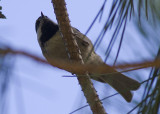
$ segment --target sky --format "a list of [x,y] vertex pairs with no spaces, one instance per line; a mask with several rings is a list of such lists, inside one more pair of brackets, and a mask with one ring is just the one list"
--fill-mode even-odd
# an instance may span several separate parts
[[[22,56],[13,56],[14,62],[14,67],[12,71],[12,76],[10,81],[9,86],[7,97],[7,114],[67,114],[78,108],[80,103],[86,104],[86,102],[80,87],[76,78],[65,78],[61,76],[71,75],[70,73],[53,67],[49,65],[45,65],[34,61],[26,57]],[[14,49],[18,50],[25,51],[38,56],[44,58],[42,54],[38,43],[36,34],[35,29],[35,21],[40,15],[41,10],[45,16],[46,15],[53,20],[56,21],[52,4],[50,0],[29,0],[25,1],[21,0],[16,0],[12,1],[6,0],[1,0],[0,4],[3,8],[2,12],[3,12],[8,19],[0,20],[0,41],[8,45]],[[104,0],[77,0],[66,0],[69,17],[71,21],[71,25],[79,29],[82,33],[86,32],[89,26],[98,12]],[[134,44],[133,43],[123,46],[119,61],[129,61],[142,60],[142,58],[154,58],[145,48],[142,44],[142,42],[136,39],[132,39],[132,42],[139,44],[141,49],[143,50],[143,54],[138,55],[140,56],[134,56],[134,54],[129,47]],[[94,42],[102,28],[105,21],[104,17],[100,23],[97,21],[87,36]],[[101,87],[106,85],[98,83],[96,87],[99,91],[98,92],[102,98],[116,92],[110,88],[109,91],[101,89]],[[98,49],[97,52],[104,60],[104,48],[109,39],[103,42]],[[138,38],[140,36],[137,34],[136,28],[132,27],[132,28],[125,30],[129,33],[134,34],[134,32]],[[134,95],[135,100],[138,96],[139,100],[142,95],[142,89],[140,88]],[[128,104],[120,96],[116,96],[117,99],[122,99],[117,105],[120,105],[122,101],[124,104],[132,106],[134,104]],[[114,60],[110,61],[115,54],[113,53],[109,59],[108,64],[112,64]],[[142,74],[147,76],[148,72],[144,69]],[[107,101],[112,104],[112,99],[115,103],[115,97]],[[106,111],[112,112],[114,108],[111,108]],[[109,33],[105,37],[111,36]],[[104,14],[105,14],[109,11],[107,9]],[[128,73],[129,76],[134,74]],[[122,56],[124,54],[130,56]],[[124,42],[128,42],[125,39]],[[124,109],[126,111],[130,109]],[[139,54],[138,50],[138,49],[136,50]],[[131,23],[130,26],[133,26]],[[107,6],[109,6],[109,2]]]

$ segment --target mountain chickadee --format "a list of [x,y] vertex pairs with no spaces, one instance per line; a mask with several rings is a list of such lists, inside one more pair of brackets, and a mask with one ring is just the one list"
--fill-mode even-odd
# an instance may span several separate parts
[[[41,48],[43,54],[49,63],[52,63],[49,61],[56,60],[62,60],[67,62],[70,61],[67,53],[66,50],[63,39],[62,38],[58,25],[47,17],[48,16],[44,16],[42,12],[41,15],[36,21],[35,27],[36,29],[38,41]],[[140,83],[118,72],[112,68],[108,66],[112,71],[117,72],[109,75],[104,75],[96,76],[90,75],[91,78],[98,81],[105,83],[107,83],[111,86],[117,91],[121,94],[124,99],[129,102],[132,100],[132,95],[131,91],[133,90],[137,90],[140,86]],[[83,60],[84,59],[88,58],[86,62],[85,60],[85,64],[105,64],[102,60],[100,56],[96,54],[94,50],[91,52],[93,46],[91,42],[88,37],[83,34],[78,30],[72,26],[73,32],[75,35],[76,40],[80,49]],[[88,55],[90,52],[90,56],[88,57]],[[92,72],[89,72],[89,74],[92,74]]]

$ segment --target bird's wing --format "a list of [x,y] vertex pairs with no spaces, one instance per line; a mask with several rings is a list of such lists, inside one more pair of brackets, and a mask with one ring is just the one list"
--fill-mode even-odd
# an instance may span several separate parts
[[74,28],[72,28],[75,36],[78,43],[80,43],[85,46],[88,47],[86,46],[92,45],[93,47],[92,43],[88,37],[87,39],[87,36],[83,34],[77,29],[73,27]]

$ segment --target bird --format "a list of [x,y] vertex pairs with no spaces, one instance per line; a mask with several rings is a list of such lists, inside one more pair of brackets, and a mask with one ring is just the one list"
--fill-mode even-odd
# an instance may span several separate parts
[[[131,78],[126,76],[118,71],[112,67],[106,64],[101,58],[95,51],[93,48],[93,45],[91,41],[87,36],[82,33],[77,29],[73,27],[72,26],[73,33],[76,40],[81,53],[83,59],[87,59],[84,63],[84,64],[95,65],[99,65],[104,64],[112,71],[117,73],[111,73],[108,75],[99,75],[94,76],[94,73],[90,72],[89,73],[89,77],[90,75],[91,79],[104,83],[107,83],[119,93],[127,102],[131,102],[133,96],[132,91],[133,91],[137,90],[140,86],[140,83],[137,81]],[[35,27],[37,35],[37,39],[39,44],[42,51],[42,53],[48,62],[49,63],[54,60],[59,61],[71,62],[68,56],[68,52],[66,50],[63,38],[62,37],[58,24],[57,24],[41,12],[41,16],[36,20]]]

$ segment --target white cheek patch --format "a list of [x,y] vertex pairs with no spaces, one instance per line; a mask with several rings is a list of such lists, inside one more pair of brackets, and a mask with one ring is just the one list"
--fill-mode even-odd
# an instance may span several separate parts
[[41,31],[41,24],[42,26],[41,22],[40,24],[37,31],[37,37],[38,41],[39,41],[42,34]]

